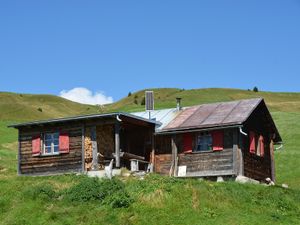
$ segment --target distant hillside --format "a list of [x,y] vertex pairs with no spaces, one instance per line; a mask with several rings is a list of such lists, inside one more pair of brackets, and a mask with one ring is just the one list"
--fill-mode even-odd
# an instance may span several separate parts
[[[141,90],[112,104],[103,106],[101,109],[97,106],[86,105],[73,102],[57,96],[49,95],[18,94],[14,93],[0,92],[0,120],[20,121],[29,120],[36,120],[77,115],[117,111],[126,111],[130,112],[135,111],[143,111],[145,106],[141,104],[143,100],[145,90]],[[272,111],[295,112],[300,112],[300,93],[287,93],[265,92],[257,92],[235,89],[209,88],[211,89],[193,89],[189,90],[170,88],[148,89],[154,91],[155,105],[156,109],[168,108],[177,106],[176,105],[175,97],[182,97],[182,106],[188,106],[211,102],[228,101],[249,98],[262,97],[266,100],[267,104]]]
[[98,107],[95,106],[85,105],[73,102],[57,96],[49,95],[18,94],[14,93],[0,92],[0,120],[20,121],[29,120],[37,120],[49,118],[60,117],[83,114],[95,113],[98,111]]
[[[148,89],[154,91],[155,105],[155,109],[167,108],[176,106],[175,97],[182,97],[182,106],[188,106],[206,103],[224,101],[230,101],[240,99],[262,97],[266,100],[267,104],[272,111],[300,112],[300,93],[290,93],[268,92],[256,92],[244,90],[236,89],[211,88],[207,89],[193,89],[189,90],[170,88],[165,88],[161,89]],[[112,104],[106,107],[106,110],[111,111],[135,111],[144,110],[144,106],[141,103],[144,96],[144,89],[135,93],[128,97],[124,98],[119,101]]]

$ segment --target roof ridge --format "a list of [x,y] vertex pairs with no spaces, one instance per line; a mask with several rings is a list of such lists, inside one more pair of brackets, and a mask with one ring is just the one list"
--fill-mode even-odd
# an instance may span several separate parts
[[251,100],[258,99],[262,100],[264,98],[260,97],[256,97],[258,98],[251,98],[241,99],[226,101],[213,102],[200,104],[191,106],[188,107],[198,106],[207,105],[217,104],[228,103],[237,102]]

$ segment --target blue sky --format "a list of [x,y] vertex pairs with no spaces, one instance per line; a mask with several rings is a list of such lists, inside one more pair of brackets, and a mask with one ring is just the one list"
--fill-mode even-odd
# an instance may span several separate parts
[[220,1],[160,1],[83,1],[69,0],[27,1],[2,0],[0,6],[0,90],[29,93],[43,93],[59,95],[62,90],[67,91],[77,87],[83,87],[93,92],[99,92],[116,100],[126,96],[128,92],[153,87],[202,88],[209,87],[227,87],[247,89],[257,85],[262,90],[300,92],[300,0],[232,1],[228,0]]

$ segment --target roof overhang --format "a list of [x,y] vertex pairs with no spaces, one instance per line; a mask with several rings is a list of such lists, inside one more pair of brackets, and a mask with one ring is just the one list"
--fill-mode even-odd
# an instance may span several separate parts
[[120,112],[116,112],[114,113],[98,114],[94,114],[78,116],[61,118],[52,119],[28,122],[16,124],[12,124],[7,127],[11,128],[15,128],[18,129],[22,127],[35,126],[53,124],[58,123],[62,123],[80,121],[84,121],[92,119],[111,118],[116,118],[114,119],[125,117],[123,118],[128,118],[144,122],[155,125],[160,123],[159,122],[152,120],[147,119],[137,116],[128,113]]
[[157,131],[155,134],[158,135],[178,134],[185,133],[195,132],[208,131],[223,129],[238,128],[243,126],[240,124],[230,124],[226,125],[219,126],[201,127],[192,127],[180,129],[173,129]]

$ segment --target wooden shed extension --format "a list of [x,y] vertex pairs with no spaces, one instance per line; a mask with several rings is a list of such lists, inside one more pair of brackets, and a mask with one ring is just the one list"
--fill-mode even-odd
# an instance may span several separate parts
[[[274,158],[273,153],[274,149],[273,144],[283,142],[269,111],[263,99],[259,98],[257,99],[250,99],[228,102],[205,104],[184,109],[167,125],[161,129],[156,131],[156,138],[155,171],[162,174],[184,177],[234,176],[243,175],[258,180],[263,180],[268,177],[275,181],[275,175]],[[199,141],[204,136],[208,136],[210,141],[212,140],[212,146],[203,150]],[[255,133],[254,140],[254,151],[248,152],[251,145],[250,136]]]

